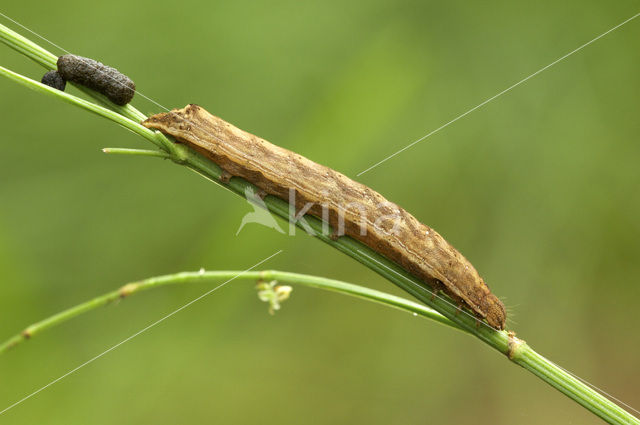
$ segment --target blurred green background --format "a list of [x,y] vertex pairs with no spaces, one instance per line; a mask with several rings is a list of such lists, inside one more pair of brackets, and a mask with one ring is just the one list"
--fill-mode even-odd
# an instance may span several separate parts
[[[240,127],[352,176],[638,12],[636,1],[442,2],[381,1],[161,2],[23,2],[5,3],[1,11],[69,50],[116,67],[135,79],[139,92],[170,108],[196,103]],[[638,79],[640,23],[637,19],[359,178],[439,231],[471,261],[511,311],[510,327],[542,354],[638,408],[639,313],[640,239]],[[601,423],[597,418],[479,342],[447,328],[376,305],[310,289],[296,288],[281,312],[270,318],[250,283],[233,283],[11,410],[0,419],[14,424],[331,423],[401,424],[414,423],[496,424]],[[150,147],[144,140],[102,119],[4,79],[0,81],[1,148],[0,173],[0,338],[8,337],[30,323],[136,279],[184,270],[245,269],[280,249],[285,250],[264,267],[327,276],[399,294],[392,285],[349,258],[306,235],[286,236],[254,224],[235,234],[243,215],[252,210],[245,201],[168,161],[103,155],[100,147]],[[205,285],[155,290],[89,314],[46,333],[0,358],[0,410],[206,291]],[[2,44],[0,64],[38,80],[44,70]],[[146,114],[162,110],[138,94],[132,103]],[[4,19],[0,22],[36,39]],[[41,42],[57,55],[62,51]]]

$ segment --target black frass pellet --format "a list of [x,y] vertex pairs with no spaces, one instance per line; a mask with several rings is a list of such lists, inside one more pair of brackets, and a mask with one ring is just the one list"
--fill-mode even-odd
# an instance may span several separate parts
[[44,74],[41,80],[41,83],[64,92],[66,86],[66,82],[63,78],[58,71],[53,70]]
[[80,84],[97,91],[109,98],[113,102],[118,105],[125,105],[131,101],[135,92],[135,84],[131,79],[117,70],[92,59],[74,55],[68,54],[59,57],[57,63],[58,71],[65,80]]

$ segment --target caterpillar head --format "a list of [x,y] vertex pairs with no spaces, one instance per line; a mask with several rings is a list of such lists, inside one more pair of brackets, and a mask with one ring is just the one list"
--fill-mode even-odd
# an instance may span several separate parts
[[505,327],[506,315],[506,311],[503,303],[493,294],[489,293],[483,298],[481,308],[486,314],[486,320],[489,325],[499,330],[503,330]]

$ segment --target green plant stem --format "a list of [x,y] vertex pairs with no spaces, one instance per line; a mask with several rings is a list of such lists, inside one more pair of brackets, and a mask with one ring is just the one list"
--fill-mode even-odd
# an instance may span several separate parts
[[147,129],[136,122],[112,110],[83,99],[48,86],[0,66],[0,74],[32,90],[58,98],[68,103],[70,103],[117,123],[137,134],[148,139],[160,147],[162,147],[156,139],[154,131]]
[[104,153],[134,156],[140,156],[157,157],[165,159],[172,159],[173,157],[169,154],[165,152],[161,151],[153,150],[135,149],[125,148],[103,148],[102,150]]
[[[376,290],[332,279],[294,273],[269,270],[267,271],[230,271],[186,272],[155,277],[127,284],[116,290],[77,305],[29,326],[0,345],[0,355],[44,331],[83,314],[123,299],[140,292],[169,285],[207,283],[233,280],[244,281],[276,281],[280,284],[293,284],[331,291],[377,303],[444,324],[460,330],[457,326],[439,313],[424,305]],[[588,401],[594,402],[594,391],[547,359],[537,353],[523,341],[514,337],[510,337],[510,356],[512,361],[535,374],[555,387],[559,381],[562,385],[561,390],[571,398],[585,407],[590,408]],[[605,399],[607,409],[611,412],[611,416],[599,415],[611,423],[637,423],[637,420],[613,403]]]
[[[296,221],[291,213],[288,203],[273,196],[267,196],[264,201],[268,210],[274,214],[355,259],[427,305],[435,309],[461,329],[475,336],[496,350],[509,356],[511,360],[528,370],[608,422],[615,424],[640,424],[639,420],[533,351],[525,343],[506,332],[494,330],[482,322],[479,326],[476,319],[465,312],[461,315],[455,303],[443,296],[433,297],[430,289],[422,282],[409,274],[400,267],[356,240],[344,236],[333,242],[326,230],[326,224],[312,215]],[[171,155],[172,161],[185,166],[219,185],[221,168],[204,157],[182,145],[173,143],[163,134],[148,130],[136,122],[146,117],[130,105],[118,107],[96,93],[84,88],[79,88],[107,107],[102,107],[72,95],[57,91],[21,75],[0,67],[0,74],[41,93],[53,96],[102,116],[124,126],[150,141]],[[55,56],[36,44],[0,24],[0,41],[49,69],[55,68]],[[251,188],[255,193],[258,189],[245,180],[234,177],[224,187],[243,197],[246,188]],[[513,352],[514,341],[519,341],[516,345],[520,350]]]
[[[43,67],[48,70],[57,70],[57,56],[30,40],[26,38],[5,26],[0,23],[0,41],[15,50],[21,53]],[[95,91],[74,83],[69,83],[88,96],[94,99],[104,107],[137,123],[148,117],[130,104],[122,106],[114,104],[105,96]],[[174,143],[163,134],[159,132],[151,132],[155,134],[155,140],[148,139],[153,143],[160,146],[164,150],[175,154]]]
[[0,354],[33,337],[43,331],[97,308],[114,302],[139,292],[163,286],[182,284],[207,283],[226,281],[232,279],[240,281],[276,281],[280,284],[288,284],[301,285],[335,292],[375,302],[424,317],[452,327],[457,328],[453,323],[434,310],[421,304],[379,291],[341,281],[301,274],[269,270],[267,271],[226,271],[186,272],[149,278],[144,280],[127,284],[116,290],[70,308],[29,326],[22,332],[12,337],[0,345]]

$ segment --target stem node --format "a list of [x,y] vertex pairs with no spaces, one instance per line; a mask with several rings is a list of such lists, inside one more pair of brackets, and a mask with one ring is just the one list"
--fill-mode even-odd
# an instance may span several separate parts
[[119,292],[120,298],[124,298],[130,295],[136,291],[138,289],[139,285],[138,283],[129,283],[120,288]]
[[507,357],[511,360],[515,359],[520,358],[523,351],[527,346],[526,342],[520,339],[515,336],[515,332],[509,330],[508,335],[508,344]]

